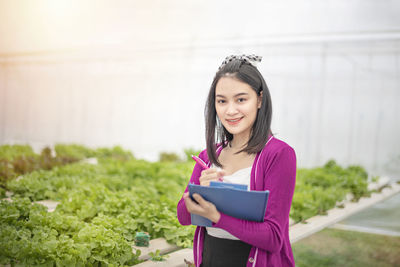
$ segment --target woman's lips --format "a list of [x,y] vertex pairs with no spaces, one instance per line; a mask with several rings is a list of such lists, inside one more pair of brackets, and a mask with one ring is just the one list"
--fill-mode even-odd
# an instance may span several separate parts
[[239,123],[243,117],[239,118],[233,119],[226,119],[226,121],[227,121],[229,125],[235,125]]

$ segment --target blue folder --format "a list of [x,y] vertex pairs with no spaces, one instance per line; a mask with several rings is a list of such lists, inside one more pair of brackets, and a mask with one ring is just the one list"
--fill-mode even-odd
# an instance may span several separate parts
[[230,183],[226,182],[212,181],[210,181],[210,186],[213,187],[234,188],[233,189],[247,190],[247,185],[243,184]]
[[[269,190],[263,191],[248,191],[245,189],[239,189],[231,186],[227,186],[217,182],[219,184],[210,184],[210,186],[202,186],[194,184],[189,184],[189,196],[193,199],[192,194],[197,193],[200,195],[206,200],[211,202],[216,206],[217,210],[227,215],[237,218],[246,220],[262,222],[264,219],[269,194]],[[212,222],[206,218],[196,214],[191,214],[191,223],[194,225],[212,227]]]

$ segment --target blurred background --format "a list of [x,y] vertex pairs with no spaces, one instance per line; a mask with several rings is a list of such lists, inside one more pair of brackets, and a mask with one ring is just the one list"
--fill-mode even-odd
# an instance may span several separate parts
[[259,68],[271,91],[274,111],[272,129],[276,136],[295,148],[299,167],[317,167],[333,157],[340,165],[360,164],[373,174],[398,176],[400,169],[400,29],[400,1],[345,0],[327,1],[308,0],[288,1],[204,1],[162,0],[132,1],[0,0],[0,144],[28,143],[38,150],[45,146],[57,143],[78,143],[93,147],[119,145],[131,150],[136,157],[156,161],[161,151],[183,153],[183,148],[201,149],[205,147],[203,111],[207,94],[217,68],[227,55],[247,53],[264,56]]

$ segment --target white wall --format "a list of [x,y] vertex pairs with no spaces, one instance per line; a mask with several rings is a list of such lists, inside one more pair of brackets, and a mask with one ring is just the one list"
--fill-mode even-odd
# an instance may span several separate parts
[[400,127],[399,122],[400,110],[397,104],[400,98],[400,20],[396,13],[400,5],[393,1],[253,1],[245,8],[228,1],[217,2],[161,1],[66,2],[62,1],[0,1],[0,143],[28,142],[38,147],[59,142],[77,142],[92,146],[105,146],[120,144],[132,150],[136,156],[154,160],[160,151],[181,151],[187,147],[204,148],[204,128],[203,111],[205,99],[215,71],[225,56],[234,53],[256,53],[265,57],[259,67],[270,88],[274,104],[273,131],[296,149],[299,167],[319,166],[332,157],[344,164],[362,164],[375,173],[400,173]]

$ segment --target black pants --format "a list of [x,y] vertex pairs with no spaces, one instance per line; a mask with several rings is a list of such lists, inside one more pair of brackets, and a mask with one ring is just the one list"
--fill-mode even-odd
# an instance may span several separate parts
[[248,258],[252,246],[240,240],[233,240],[221,238],[217,238],[207,234],[207,232],[205,232],[201,267],[245,267],[247,263]]

